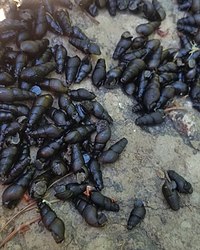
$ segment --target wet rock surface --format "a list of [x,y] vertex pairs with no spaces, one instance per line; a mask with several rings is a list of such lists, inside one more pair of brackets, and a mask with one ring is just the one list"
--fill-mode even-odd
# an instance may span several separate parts
[[[56,244],[50,234],[41,223],[36,223],[30,226],[29,230],[18,235],[3,248],[6,249],[27,249],[34,250],[38,249],[49,250],[57,249],[78,250],[88,250],[97,249],[114,250],[118,249],[131,250],[138,250],[199,249],[200,221],[200,181],[200,173],[199,168],[200,154],[184,141],[182,137],[187,138],[195,148],[199,147],[199,125],[200,114],[191,109],[186,113],[179,111],[173,111],[171,118],[172,122],[177,122],[176,116],[181,115],[183,123],[189,124],[185,133],[180,134],[181,126],[177,125],[178,129],[175,130],[173,125],[169,120],[165,125],[150,129],[148,133],[135,125],[134,121],[137,116],[131,112],[132,106],[132,100],[123,94],[120,89],[108,90],[93,87],[89,79],[78,85],[73,85],[72,88],[85,87],[95,92],[97,98],[107,109],[113,120],[111,144],[122,137],[127,137],[129,143],[126,149],[117,162],[102,167],[105,187],[102,193],[117,200],[121,208],[118,213],[104,212],[108,217],[108,222],[106,226],[100,229],[89,227],[70,203],[60,201],[51,206],[65,223],[66,229],[65,240],[61,245]],[[100,44],[102,55],[106,60],[108,69],[116,63],[110,59],[122,32],[129,30],[134,36],[137,24],[146,22],[145,20],[132,14],[118,14],[113,18],[105,11],[101,11],[97,18],[99,25],[94,24],[91,19],[75,7],[71,12],[73,24],[77,24],[96,41]],[[171,211],[164,199],[161,189],[163,183],[162,172],[169,169],[174,169],[192,183],[194,190],[192,196],[181,195],[181,209],[177,212]],[[161,38],[157,35],[153,36],[161,39],[164,47],[178,47],[175,28],[177,19],[184,14],[179,12],[173,1],[165,0],[161,1],[167,12],[167,18],[162,23],[161,27],[163,31],[170,30],[165,38]],[[126,223],[136,197],[145,201],[147,213],[143,222],[130,232],[126,228]],[[37,210],[34,209],[17,218],[7,229],[0,233],[1,241],[12,229],[38,215]],[[24,200],[14,211],[9,211],[0,206],[0,221],[2,225],[14,214],[27,204]],[[78,53],[66,40],[48,33],[47,37],[51,36],[52,45],[63,43],[68,49],[70,57]],[[0,196],[5,188],[0,186]],[[47,201],[55,198],[47,197]],[[94,63],[98,57],[93,57]]]

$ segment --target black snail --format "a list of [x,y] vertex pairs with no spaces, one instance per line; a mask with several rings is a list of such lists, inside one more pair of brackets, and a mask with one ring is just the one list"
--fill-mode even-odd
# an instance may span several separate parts
[[[186,1],[178,0],[179,10],[186,10],[189,14],[178,20],[177,25],[180,41],[180,48],[176,49],[163,47],[160,40],[148,38],[151,34],[158,32],[161,24],[166,17],[166,13],[160,2],[156,0],[149,1],[135,0],[81,0],[77,2],[81,10],[85,11],[94,17],[98,15],[103,8],[107,9],[111,16],[115,16],[121,11],[141,15],[148,21],[137,26],[135,38],[128,30],[122,33],[111,56],[116,61],[116,65],[107,65],[106,61],[101,54],[102,46],[93,38],[88,37],[80,27],[72,23],[70,12],[74,5],[70,0],[60,0],[55,3],[49,0],[37,1],[22,0],[20,7],[13,3],[7,3],[10,11],[6,12],[6,19],[0,22],[0,166],[0,178],[4,185],[8,185],[2,195],[2,203],[4,207],[11,209],[17,206],[27,190],[37,204],[43,224],[51,233],[57,244],[65,239],[65,226],[63,222],[43,199],[51,184],[68,174],[78,178],[81,173],[85,179],[80,183],[75,181],[53,185],[55,197],[64,201],[68,200],[73,203],[75,207],[89,225],[96,227],[102,227],[106,224],[108,219],[102,210],[118,212],[120,208],[117,202],[100,192],[104,189],[103,169],[102,165],[114,163],[118,160],[128,144],[128,140],[123,138],[111,143],[108,148],[107,144],[111,138],[111,127],[114,121],[112,117],[107,110],[98,100],[96,94],[82,87],[75,89],[70,89],[71,85],[81,83],[87,78],[91,78],[91,83],[97,88],[104,87],[108,89],[119,87],[131,98],[137,100],[137,104],[133,107],[133,111],[140,114],[134,123],[138,126],[153,126],[164,122],[167,115],[166,109],[176,96],[189,95],[194,108],[200,111],[200,66],[199,62],[200,54],[200,5],[199,0]],[[174,170],[168,170],[168,177],[162,187],[163,194],[170,207],[174,210],[180,210],[180,199],[178,192],[188,194],[193,192],[193,186]],[[136,199],[128,220],[127,229],[131,230],[145,218],[146,209],[143,201]],[[44,37],[51,31],[56,36],[64,37],[70,44],[67,48],[60,42],[53,46],[50,40]],[[32,145],[36,148],[36,160],[31,155]],[[7,43],[17,44],[14,50]],[[17,142],[12,140],[12,136],[18,136]],[[39,92],[33,91],[34,87],[39,88]],[[57,73],[56,77],[51,77],[53,72]],[[78,50],[80,55],[74,54]]]

